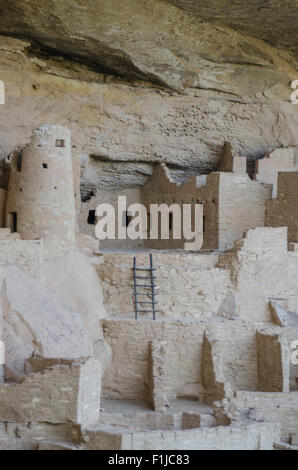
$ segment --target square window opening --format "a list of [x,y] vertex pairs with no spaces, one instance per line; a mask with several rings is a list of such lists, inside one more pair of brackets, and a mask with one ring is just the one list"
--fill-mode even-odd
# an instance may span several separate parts
[[64,148],[65,146],[65,140],[61,139],[56,139],[56,141],[55,146],[57,147]]

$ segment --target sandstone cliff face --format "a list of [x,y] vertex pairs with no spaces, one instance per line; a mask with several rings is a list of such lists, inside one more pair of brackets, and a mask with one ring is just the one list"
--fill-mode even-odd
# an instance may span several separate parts
[[197,2],[189,0],[132,0],[125,2],[119,0],[37,1],[0,0],[0,79],[6,84],[6,105],[0,107],[0,159],[4,159],[16,145],[28,142],[33,128],[45,123],[66,124],[73,133],[73,151],[82,161],[82,191],[85,195],[95,187],[124,188],[144,184],[155,162],[166,162],[178,177],[181,173],[208,172],[216,168],[225,140],[230,140],[241,155],[251,158],[260,158],[271,148],[283,146],[298,146],[298,108],[290,102],[291,81],[298,78],[297,63],[297,8],[292,9],[290,2],[253,2],[254,8],[239,0],[231,7],[225,2],[200,2],[201,8],[194,8]]

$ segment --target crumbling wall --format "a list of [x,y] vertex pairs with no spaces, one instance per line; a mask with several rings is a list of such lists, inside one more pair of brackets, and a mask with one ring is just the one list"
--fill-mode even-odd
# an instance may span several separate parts
[[225,250],[231,248],[236,239],[242,238],[244,232],[249,229],[265,225],[265,214],[266,202],[271,196],[271,185],[260,184],[252,181],[246,174],[241,174],[226,172],[215,172],[207,176],[206,184],[197,189],[197,202],[203,203],[204,223],[204,237],[203,248]]
[[254,324],[250,323],[244,324],[237,321],[227,321],[221,324],[209,324],[207,331],[211,338],[215,341],[217,354],[216,355],[216,361],[221,360],[221,364],[220,382],[224,383],[224,387],[225,393],[230,393],[231,390],[257,390],[258,383],[257,380],[257,357],[256,334],[256,328]]
[[272,193],[272,197],[276,198],[277,194],[278,178],[278,173],[286,171],[294,171],[296,168],[296,158],[295,153],[298,150],[294,148],[279,148],[268,153],[261,159],[256,160],[255,165],[255,169],[254,180],[264,183],[271,184],[273,188]]
[[266,208],[266,226],[273,227],[288,227],[288,242],[298,243],[298,239],[298,172],[279,172],[278,175],[277,194],[277,198],[267,201]]
[[166,355],[167,353],[167,343],[163,341],[157,341],[153,340],[150,344],[150,377],[151,381],[150,385],[151,391],[151,402],[153,410],[157,412],[164,412],[167,404],[168,403],[167,398]]
[[167,342],[166,351],[166,361],[164,365],[164,375],[167,380],[162,384],[167,390],[168,401],[173,400],[176,396],[189,397],[198,397],[203,398],[204,392],[201,386],[200,370],[201,366],[201,353],[203,341],[204,329],[202,325],[189,322],[178,323],[174,322],[124,320],[102,320],[105,338],[113,352],[111,364],[104,375],[102,387],[104,397],[111,399],[145,399],[148,403],[152,403],[151,361],[150,346],[151,341],[163,341]]
[[46,367],[30,374],[24,377],[20,384],[0,384],[0,422],[43,422],[56,424],[72,422],[83,426],[92,424],[99,419],[100,398],[101,370],[99,361],[90,359],[85,361],[75,362],[70,361],[66,364],[62,365],[53,361],[52,365],[47,367],[47,361],[44,362]]
[[219,342],[216,338],[212,338],[205,333],[203,343],[202,361],[201,370],[202,382],[206,391],[205,400],[207,403],[211,404],[215,401],[219,401],[225,398],[226,393],[224,379],[222,359],[222,350]]
[[287,252],[287,230],[285,227],[277,228],[261,227],[253,230],[249,230],[244,240],[236,242],[233,249],[219,256],[219,266],[225,269],[229,269],[238,301],[240,319],[249,322],[272,321],[268,300],[281,299],[295,299],[296,306],[298,306],[297,299],[298,292],[295,273],[298,268],[298,259],[294,252]]
[[247,325],[232,321],[222,323],[183,321],[178,322],[170,321],[115,320],[102,320],[105,338],[113,352],[111,364],[105,373],[103,380],[103,394],[105,398],[114,399],[144,399],[151,403],[151,391],[150,372],[151,368],[150,349],[150,342],[154,340],[158,342],[163,341],[167,342],[163,377],[167,378],[163,384],[167,391],[168,400],[171,401],[178,397],[199,399],[203,401],[208,398],[208,394],[213,395],[214,389],[213,385],[217,379],[209,375],[213,366],[208,371],[208,363],[205,364],[206,352],[203,347],[204,334],[216,338],[219,344],[217,351],[221,360],[222,374],[218,375],[218,382],[231,384],[231,390],[257,390],[257,354],[255,334],[256,330],[253,325]]
[[70,422],[57,424],[47,423],[23,423],[7,422],[5,423],[0,423],[0,450],[38,450],[41,443],[45,441],[60,442],[71,442],[74,446],[82,442],[82,434],[80,425],[75,424]]
[[231,143],[226,141],[224,144],[223,154],[218,166],[217,169],[218,172],[229,172],[240,175],[246,175],[246,167],[247,159],[244,157],[240,157],[234,147]]
[[257,339],[258,361],[258,390],[265,392],[289,392],[289,382],[290,360],[289,347],[286,339],[282,335],[263,329],[265,330],[258,330],[256,334]]
[[218,221],[219,240],[218,249],[223,250],[231,248],[236,240],[242,238],[244,233],[249,229],[265,226],[265,217],[266,201],[270,199],[271,195],[271,185],[261,184],[250,180],[248,176],[242,176],[229,173],[221,173],[219,181],[219,198]]

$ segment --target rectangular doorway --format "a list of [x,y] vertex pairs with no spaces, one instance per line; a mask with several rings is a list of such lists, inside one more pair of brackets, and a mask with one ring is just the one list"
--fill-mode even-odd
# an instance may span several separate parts
[[17,213],[15,212],[9,212],[8,217],[8,228],[10,228],[11,233],[17,232]]

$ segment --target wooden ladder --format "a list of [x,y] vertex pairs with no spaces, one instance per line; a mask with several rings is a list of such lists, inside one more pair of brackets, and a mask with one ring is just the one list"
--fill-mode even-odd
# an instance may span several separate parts
[[[156,309],[157,301],[156,299],[157,295],[155,290],[157,287],[155,283],[156,277],[153,275],[156,270],[153,265],[153,258],[152,254],[149,255],[150,261],[150,267],[137,267],[136,257],[133,258],[133,271],[134,301],[135,319],[137,320],[140,313],[152,313],[154,321],[156,319],[156,314],[159,310]],[[151,297],[151,301],[139,300],[139,296],[144,296]],[[147,271],[149,275],[140,275],[140,271],[146,273]],[[149,305],[147,309],[143,308],[143,305]]]

